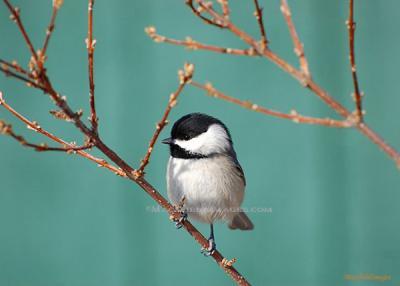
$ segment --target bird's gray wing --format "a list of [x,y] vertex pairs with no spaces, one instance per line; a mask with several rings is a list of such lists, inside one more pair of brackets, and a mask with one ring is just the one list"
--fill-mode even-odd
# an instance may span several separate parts
[[243,180],[244,185],[246,185],[246,181],[245,177],[244,172],[237,158],[236,152],[235,152],[233,148],[230,153],[231,158],[232,158],[235,165],[235,167],[238,172],[239,177]]

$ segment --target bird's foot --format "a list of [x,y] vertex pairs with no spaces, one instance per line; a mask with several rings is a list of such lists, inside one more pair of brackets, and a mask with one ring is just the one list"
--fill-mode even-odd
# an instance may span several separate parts
[[208,241],[209,244],[207,248],[202,247],[201,252],[204,256],[210,256],[214,253],[216,249],[216,245],[214,239],[215,238],[209,238]]
[[186,221],[188,216],[186,211],[185,210],[181,210],[183,211],[180,211],[180,215],[181,214],[179,218],[177,219],[175,219],[175,218],[171,216],[171,219],[175,224],[176,229],[179,229],[183,227],[183,222]]

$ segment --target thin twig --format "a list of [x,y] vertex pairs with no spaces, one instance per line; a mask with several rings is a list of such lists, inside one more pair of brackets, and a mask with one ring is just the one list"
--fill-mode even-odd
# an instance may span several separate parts
[[196,41],[189,37],[184,40],[178,40],[170,38],[157,34],[154,26],[150,26],[145,28],[145,32],[157,43],[166,43],[179,46],[183,46],[190,50],[203,50],[215,52],[224,54],[228,54],[242,56],[258,56],[254,49],[250,48],[245,50],[232,48],[228,48],[211,45],[204,44]]
[[22,75],[14,72],[9,69],[7,65],[3,64],[1,65],[0,66],[0,71],[4,73],[5,76],[8,76],[13,77],[24,82],[30,87],[35,87],[39,89],[44,90],[44,89],[41,85],[30,79],[25,77]]
[[49,146],[45,143],[37,144],[28,142],[23,136],[19,135],[16,134],[13,130],[12,125],[0,120],[0,134],[7,135],[11,137],[17,141],[23,146],[27,147],[32,148],[36,151],[40,152],[49,151],[56,151],[70,153],[75,152],[81,150],[85,150],[90,149],[94,146],[91,144],[81,146],[67,147],[51,147]]
[[356,113],[361,123],[363,121],[362,100],[362,95],[359,88],[358,78],[356,69],[355,56],[354,46],[355,34],[356,23],[354,21],[354,0],[349,0],[349,17],[347,22],[346,22],[348,30],[349,39],[350,61],[352,77],[354,87],[354,91],[353,98],[355,100],[356,108]]
[[267,48],[268,43],[268,39],[267,38],[264,24],[263,19],[263,8],[260,7],[258,0],[253,0],[256,9],[254,13],[255,16],[260,30],[261,36],[261,42],[262,48],[263,50]]
[[218,3],[221,5],[222,11],[223,14],[226,19],[229,19],[230,15],[229,0],[218,0]]
[[[217,21],[214,19],[210,19],[202,15],[202,9],[199,9],[194,6],[193,0],[186,0],[186,2],[185,2],[196,16],[203,20],[206,23],[219,28],[224,29],[225,27],[224,22],[222,21]],[[209,6],[212,5],[212,2],[208,2],[207,7],[211,7]],[[201,6],[200,8],[202,8]]]
[[[7,110],[14,116],[21,121],[26,124],[27,127],[32,130],[41,134],[55,142],[59,143],[59,144],[68,148],[72,148],[77,147],[65,141],[44,129],[34,121],[31,121],[19,113],[9,105],[7,104],[3,98],[3,95],[0,91],[0,106],[3,106]],[[112,165],[105,160],[96,157],[82,150],[76,150],[77,154],[90,160],[96,163],[98,166],[103,167],[122,177],[126,177],[126,174],[120,169]]]
[[205,91],[207,95],[215,98],[224,100],[231,103],[235,104],[247,109],[267,115],[269,115],[277,118],[290,120],[296,123],[313,124],[317,125],[321,125],[330,127],[345,128],[351,127],[354,125],[351,120],[342,121],[329,118],[318,118],[305,116],[301,115],[296,111],[292,110],[289,114],[274,110],[263,107],[248,101],[241,100],[230,96],[223,93],[214,88],[211,83],[202,84],[191,80],[190,84],[195,87]]
[[46,30],[46,36],[43,45],[42,49],[42,53],[43,57],[45,57],[49,43],[50,39],[55,27],[55,23],[57,15],[58,9],[59,11],[59,6],[55,5],[56,3],[57,2],[53,2],[53,6],[52,13],[51,17],[50,22]]
[[35,49],[22,23],[20,16],[20,9],[12,5],[9,0],[3,0],[5,4],[11,13],[11,18],[17,25],[30,51],[31,55],[35,60],[36,63],[38,63],[38,57],[36,53]]
[[90,113],[90,119],[93,131],[97,134],[98,124],[98,120],[95,105],[95,98],[94,71],[93,67],[94,63],[94,50],[96,42],[93,38],[93,12],[94,0],[88,0],[88,33],[86,41],[88,54],[88,62],[89,84],[89,93]]
[[167,106],[161,119],[156,125],[156,129],[150,141],[147,152],[138,169],[137,170],[137,176],[143,176],[145,167],[148,165],[151,154],[153,150],[155,144],[161,132],[167,124],[167,120],[170,113],[173,107],[176,106],[178,97],[181,93],[186,85],[186,84],[190,82],[193,76],[194,68],[193,64],[186,63],[183,70],[178,71],[179,81],[179,85],[176,91],[172,93],[169,99]]
[[300,40],[295,27],[292,20],[291,13],[287,0],[281,0],[281,11],[284,17],[288,27],[294,46],[294,51],[298,58],[300,63],[300,67],[306,78],[307,79],[311,76],[310,73],[307,60],[305,56],[304,49],[302,42]]
[[32,74],[28,72],[28,71],[24,69],[19,65],[17,61],[15,61],[15,60],[11,62],[0,59],[0,64],[2,64],[4,69],[10,68],[14,70],[14,71],[22,74],[27,76],[31,78],[33,78]]

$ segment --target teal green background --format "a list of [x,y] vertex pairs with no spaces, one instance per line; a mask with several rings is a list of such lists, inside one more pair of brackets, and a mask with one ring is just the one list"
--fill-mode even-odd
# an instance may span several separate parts
[[[231,130],[239,159],[245,171],[248,182],[244,207],[272,208],[272,213],[250,213],[256,227],[252,232],[231,231],[223,224],[216,225],[217,247],[228,257],[238,257],[237,268],[255,285],[400,285],[400,173],[392,161],[372,143],[355,131],[302,125],[257,114],[206,96],[197,89],[186,88],[171,115],[171,122],[188,112],[201,111],[220,118]],[[199,246],[184,230],[176,230],[166,214],[148,211],[155,203],[135,185],[81,158],[72,155],[32,152],[3,135],[0,139],[0,285],[14,286],[169,285],[232,285],[231,281],[212,260],[199,254]],[[188,51],[180,47],[154,43],[144,34],[144,27],[155,24],[159,33],[181,39],[189,35],[199,41],[231,47],[245,47],[238,39],[226,32],[205,25],[192,15],[182,1],[98,1],[95,5],[95,37],[97,41],[95,56],[96,93],[101,135],[108,144],[130,163],[137,166],[171,93],[177,86],[176,72],[186,60],[196,64],[195,79],[200,82],[209,81],[230,95],[283,111],[294,108],[303,114],[323,117],[336,115],[318,99],[270,62],[260,59]],[[400,149],[399,109],[400,105],[399,66],[400,39],[398,35],[400,2],[395,0],[375,1],[356,1],[356,52],[360,83],[365,95],[366,121],[390,143]],[[290,1],[294,19],[305,47],[314,79],[338,100],[352,110],[352,85],[348,59],[346,22],[348,1]],[[69,103],[76,109],[82,107],[88,116],[88,90],[85,42],[87,1],[66,1],[60,12],[49,50],[48,70],[56,88],[68,97]],[[43,127],[68,140],[82,142],[82,137],[70,124],[54,120],[47,112],[53,106],[46,96],[15,81],[1,76],[0,87],[8,102],[27,117],[40,123]],[[291,62],[297,64],[288,32],[279,9],[279,1],[262,1],[265,11],[265,21],[272,49]],[[0,5],[0,57],[27,64],[27,50],[16,28],[9,19],[5,6]],[[22,16],[36,47],[40,47],[51,10],[51,1],[14,1],[22,10]],[[148,180],[165,195],[165,170],[168,154],[167,147],[157,144],[147,174]],[[255,36],[259,35],[251,1],[232,1],[232,20]],[[0,117],[13,123],[15,131],[36,142],[45,141],[0,109]],[[344,274],[362,274],[391,275],[391,281],[345,281]],[[207,235],[208,226],[194,223]],[[169,126],[160,136],[168,137]]]

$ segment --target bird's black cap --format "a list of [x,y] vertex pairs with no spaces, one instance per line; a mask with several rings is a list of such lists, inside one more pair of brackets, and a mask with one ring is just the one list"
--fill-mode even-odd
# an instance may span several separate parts
[[211,116],[201,113],[191,113],[182,117],[174,123],[171,132],[171,139],[189,140],[207,131],[209,127],[214,124],[218,124],[224,128],[228,135],[231,141],[231,137],[229,131],[225,125],[219,120]]

